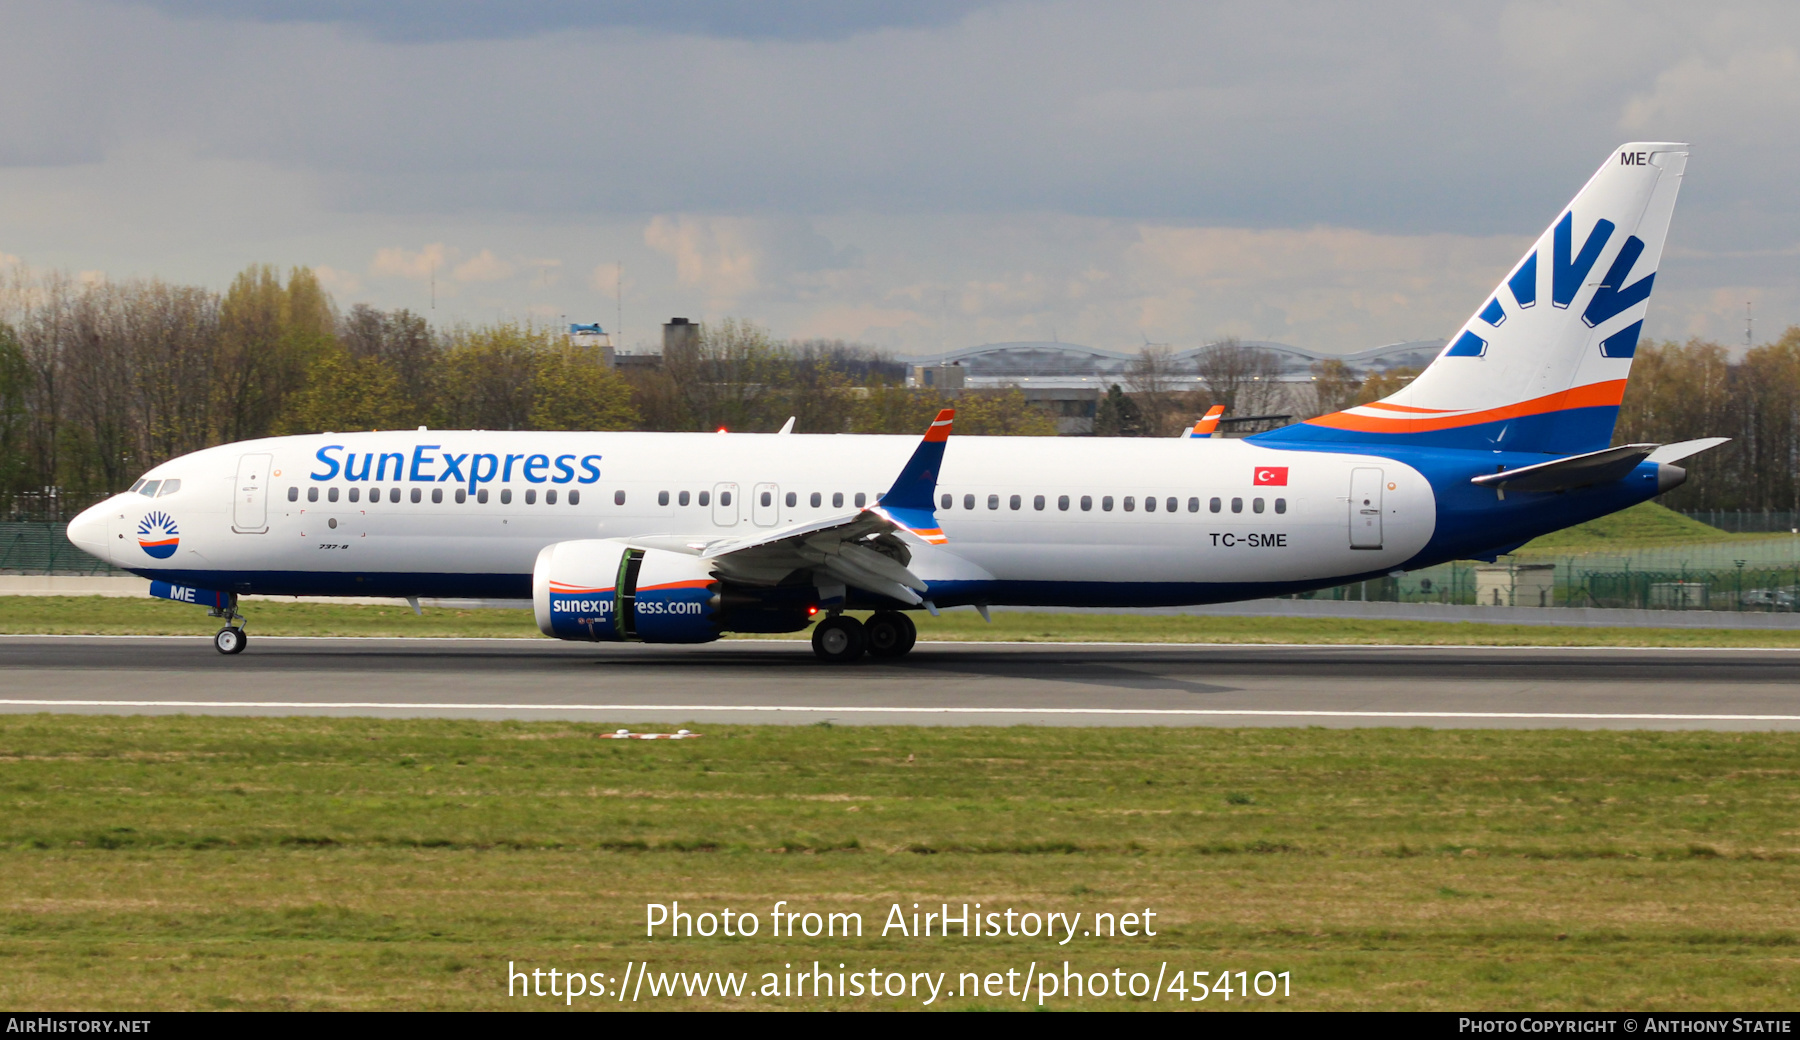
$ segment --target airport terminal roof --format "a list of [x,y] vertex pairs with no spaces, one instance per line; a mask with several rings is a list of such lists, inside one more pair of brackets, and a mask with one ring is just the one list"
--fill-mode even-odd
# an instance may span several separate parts
[[[969,377],[983,381],[1122,380],[1138,354],[1058,342],[1022,341],[984,344],[934,355],[897,358],[908,365],[960,364],[969,369]],[[1324,353],[1273,341],[1241,340],[1241,345],[1268,351],[1283,361],[1283,377],[1296,380],[1310,378],[1312,365],[1323,360],[1342,360],[1360,377],[1401,367],[1421,368],[1432,361],[1444,345],[1442,340],[1400,342],[1345,355]],[[1177,372],[1193,373],[1199,356],[1210,344],[1173,352]]]

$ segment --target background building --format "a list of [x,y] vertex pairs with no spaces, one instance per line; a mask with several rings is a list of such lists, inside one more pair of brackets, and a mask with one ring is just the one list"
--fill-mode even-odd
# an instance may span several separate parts
[[[1158,371],[1147,374],[1141,369],[1144,355],[1056,342],[1008,342],[981,345],[932,356],[898,358],[909,367],[908,385],[941,389],[1019,387],[1030,401],[1054,414],[1063,434],[1090,434],[1100,400],[1115,383],[1131,393],[1148,378],[1155,381],[1159,390],[1176,393],[1205,390],[1200,368],[1205,354],[1221,345],[1209,344],[1180,351],[1169,351]],[[1314,380],[1314,366],[1327,361],[1340,361],[1358,379],[1402,368],[1421,369],[1443,348],[1443,340],[1412,341],[1386,345],[1346,355],[1327,354],[1273,341],[1243,340],[1235,345],[1258,356],[1268,379],[1296,392]]]

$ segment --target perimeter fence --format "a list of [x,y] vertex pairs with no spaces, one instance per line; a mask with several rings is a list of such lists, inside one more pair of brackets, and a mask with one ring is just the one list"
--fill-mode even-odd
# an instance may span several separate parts
[[[1800,602],[1800,532],[1778,526],[1796,514],[1770,513],[1724,514],[1691,513],[1693,517],[1730,531],[1755,532],[1755,524],[1773,525],[1774,533],[1645,548],[1579,552],[1523,552],[1490,564],[1460,561],[1299,595],[1299,599],[1535,607],[1612,607],[1679,610],[1793,611]],[[0,520],[0,574],[37,575],[123,576],[127,573],[84,552],[68,541],[65,520]],[[53,504],[60,509],[74,505],[60,496]]]

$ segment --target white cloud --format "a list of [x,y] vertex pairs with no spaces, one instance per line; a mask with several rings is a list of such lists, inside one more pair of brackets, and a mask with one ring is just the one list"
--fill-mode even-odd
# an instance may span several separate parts
[[362,292],[362,281],[352,273],[322,263],[312,268],[314,274],[325,289],[329,292],[339,296],[351,296]]
[[1104,345],[1193,340],[1226,331],[1343,350],[1452,328],[1474,307],[1519,240],[1540,230],[1622,135],[1694,140],[1694,161],[1651,313],[1652,326],[1734,331],[1714,296],[1756,291],[1770,323],[1800,319],[1800,278],[1780,251],[1800,244],[1800,202],[1791,185],[1800,140],[1782,130],[1800,121],[1800,7],[1763,1],[1507,0],[1499,5],[1356,4],[1004,3],[937,26],[806,40],[697,38],[601,29],[400,43],[318,25],[181,17],[99,0],[9,0],[0,55],[0,227],[9,248],[37,265],[224,285],[249,262],[331,269],[335,294],[427,311],[434,271],[440,318],[536,313],[614,314],[614,262],[624,262],[626,337],[677,314],[751,317],[783,333],[868,338],[918,352],[994,339],[1056,336]]
[[483,249],[480,252],[453,268],[452,275],[455,280],[462,283],[483,283],[503,281],[512,277],[513,269],[511,265],[495,256],[491,250]]
[[645,227],[643,237],[646,245],[674,260],[676,276],[681,285],[700,289],[705,293],[709,307],[732,305],[759,286],[758,268],[763,258],[762,251],[753,240],[752,222],[741,218],[684,216],[657,216]]
[[415,251],[399,247],[385,247],[378,250],[369,268],[370,274],[377,277],[391,277],[424,280],[434,276],[436,272],[447,270],[449,260],[453,253],[442,243],[433,243]]

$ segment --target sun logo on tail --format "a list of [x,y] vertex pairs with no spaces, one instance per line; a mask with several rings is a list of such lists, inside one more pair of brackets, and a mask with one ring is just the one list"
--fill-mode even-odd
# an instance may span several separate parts
[[169,559],[178,549],[179,534],[175,521],[162,511],[152,511],[142,519],[137,529],[138,543],[145,553],[155,559]]

